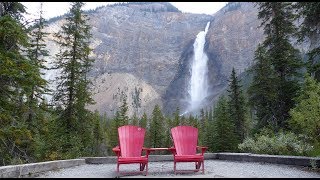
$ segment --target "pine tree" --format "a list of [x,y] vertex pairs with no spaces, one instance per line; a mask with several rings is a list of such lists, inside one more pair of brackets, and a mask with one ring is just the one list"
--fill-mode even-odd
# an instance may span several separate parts
[[258,18],[262,20],[261,26],[264,26],[264,33],[266,37],[262,45],[266,48],[266,52],[270,61],[276,77],[274,83],[277,94],[274,100],[273,109],[276,112],[271,112],[268,114],[274,114],[274,122],[275,120],[274,129],[277,131],[282,128],[287,129],[288,125],[287,121],[289,117],[289,110],[294,107],[294,98],[296,97],[299,90],[299,78],[301,78],[300,72],[302,64],[300,55],[298,50],[293,47],[290,43],[290,39],[296,31],[296,28],[293,23],[296,17],[293,13],[292,2],[258,2],[259,8]]
[[195,117],[191,114],[189,114],[188,120],[185,125],[192,126],[196,128],[199,128],[199,122],[197,117]]
[[137,116],[135,111],[131,119],[131,124],[135,126],[138,126],[139,121]]
[[176,110],[173,115],[174,117],[172,127],[175,127],[180,125],[180,118],[179,113],[180,115],[180,110],[178,106],[176,109]]
[[297,2],[295,6],[298,12],[300,17],[303,18],[303,22],[301,24],[299,28],[298,36],[298,40],[299,42],[303,42],[303,40],[308,39],[310,40],[310,45],[309,50],[307,54],[308,55],[308,59],[307,66],[309,74],[319,82],[320,82],[320,46],[318,42],[320,26],[319,27],[320,11],[320,3],[318,2]]
[[207,127],[208,125],[208,117],[207,117],[205,112],[204,109],[202,109],[200,110],[199,129],[198,128],[199,136],[199,145],[205,146],[206,142]]
[[90,70],[93,60],[89,58],[89,55],[92,50],[89,46],[91,36],[90,31],[91,27],[87,24],[89,20],[81,9],[85,3],[79,2],[73,2],[71,5],[70,12],[66,19],[66,23],[61,27],[61,31],[60,31],[54,35],[58,39],[57,43],[61,47],[60,51],[56,56],[55,68],[60,70],[60,75],[56,79],[58,83],[57,90],[53,95],[56,106],[60,106],[62,110],[60,114],[61,129],[67,137],[63,151],[70,153],[70,147],[77,148],[74,154],[80,153],[84,152],[88,145],[89,141],[90,131],[92,127],[92,113],[85,108],[86,105],[93,104],[93,101],[90,89],[90,81],[87,74]]
[[222,97],[220,97],[214,110],[214,119],[212,126],[212,138],[210,143],[209,144],[209,148],[214,152],[232,152],[236,151],[237,145],[237,137],[235,131],[235,127],[234,122],[230,119],[230,115],[228,111],[228,107],[227,100],[223,95]]
[[[214,129],[213,131],[214,118],[213,111],[213,107],[210,107],[208,113],[208,118],[206,126],[206,131],[205,135],[204,142],[203,146],[212,147],[212,145],[209,145],[212,143],[213,135]],[[208,151],[212,151],[213,150],[209,148]]]
[[127,96],[122,90],[120,96],[120,101],[122,102],[121,106],[119,108],[119,113],[117,117],[119,120],[119,126],[121,126],[129,124],[129,118],[127,114],[128,111]]
[[127,98],[126,94],[122,91],[120,93],[120,100],[122,103],[116,113],[110,124],[109,139],[109,148],[111,148],[111,149],[116,146],[119,145],[118,138],[118,128],[122,126],[130,124],[129,123],[129,119],[127,115],[128,107],[127,102]]
[[33,136],[26,123],[26,115],[28,111],[28,105],[25,98],[30,94],[32,84],[35,76],[33,71],[35,68],[28,58],[25,55],[25,51],[29,46],[28,42],[29,40],[25,26],[21,23],[24,21],[22,13],[26,13],[24,6],[18,2],[0,2],[0,68],[0,133],[0,165],[17,164],[27,162],[32,162],[32,149],[34,145]]
[[164,124],[165,120],[160,108],[159,105],[155,105],[154,109],[153,109],[150,126],[148,136],[149,134],[149,142],[148,147],[162,147],[164,142]]
[[143,128],[147,129],[148,122],[148,118],[145,112],[144,112],[141,119],[140,118],[139,126]]
[[[164,138],[163,147],[172,147],[173,145],[172,139],[171,136],[172,120],[170,117],[166,117],[165,119],[164,130]],[[162,152],[160,153],[162,154],[168,154],[169,152],[164,151]]]
[[180,121],[180,125],[188,125],[187,118],[183,115],[182,117],[181,115]]
[[269,58],[266,53],[266,49],[259,44],[257,50],[256,50],[254,59],[255,63],[252,68],[251,73],[253,73],[253,79],[248,89],[249,99],[250,104],[253,108],[257,117],[258,122],[256,129],[262,129],[270,124],[274,124],[273,122],[275,115],[274,105],[273,104],[276,97],[276,88],[274,82],[276,82],[276,77]]
[[101,145],[102,145],[105,138],[103,133],[103,129],[101,124],[99,112],[96,110],[94,113],[94,119],[93,136],[93,144],[92,148],[93,153],[92,154],[96,156],[102,155],[101,149]]
[[246,124],[246,104],[242,90],[242,86],[240,85],[241,81],[239,80],[237,76],[234,68],[233,67],[229,82],[229,87],[228,91],[229,95],[228,104],[230,115],[231,120],[235,123],[236,133],[238,137],[239,143],[243,142],[244,138],[245,138],[247,129]]
[[112,149],[112,148],[118,145],[119,145],[118,138],[118,127],[120,127],[119,121],[117,117],[118,117],[119,112],[117,110],[116,115],[112,120],[111,119],[110,126],[106,129],[109,129],[108,134],[108,147],[110,153]]
[[[40,76],[44,74],[40,71],[46,69],[44,57],[49,56],[48,51],[44,48],[46,48],[46,44],[44,43],[44,39],[49,33],[42,32],[46,24],[45,20],[42,16],[42,2],[41,5],[39,14],[39,18],[35,20],[35,25],[29,30],[30,40],[30,44],[28,48],[28,57],[30,61],[34,68],[33,73],[31,78],[33,79],[31,86],[30,93],[28,96],[28,116],[27,120],[29,129],[31,129],[33,133],[37,133],[36,126],[41,126],[38,121],[42,121],[40,118],[41,111],[45,110],[48,108],[44,106],[41,108],[37,105],[44,100],[42,96],[50,91],[47,87],[47,81]],[[44,105],[45,103],[41,104]]]

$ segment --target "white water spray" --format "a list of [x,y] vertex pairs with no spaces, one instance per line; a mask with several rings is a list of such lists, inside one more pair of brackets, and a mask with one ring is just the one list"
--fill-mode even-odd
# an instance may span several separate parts
[[209,25],[210,27],[210,22],[208,22],[206,26],[204,31],[199,32],[195,41],[193,45],[194,47],[194,56],[191,68],[191,78],[188,91],[190,99],[189,102],[190,102],[189,107],[186,112],[191,112],[200,108],[203,101],[207,96],[208,94],[208,85],[207,74],[208,70],[207,65],[208,58],[205,52],[204,53],[205,38],[208,31]]

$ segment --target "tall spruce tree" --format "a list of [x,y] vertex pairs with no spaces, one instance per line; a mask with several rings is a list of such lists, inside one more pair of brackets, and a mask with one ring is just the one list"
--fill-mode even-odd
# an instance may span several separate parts
[[220,97],[214,109],[214,119],[215,119],[212,123],[212,138],[210,142],[209,143],[209,148],[214,152],[232,152],[236,151],[237,147],[237,137],[235,131],[235,125],[233,121],[231,120],[230,115],[228,109],[227,99],[223,96],[221,97]]
[[129,119],[127,115],[128,108],[127,99],[127,95],[122,91],[119,90],[121,89],[118,89],[120,94],[119,100],[120,100],[122,104],[120,106],[111,122],[110,126],[109,137],[109,149],[111,149],[116,146],[119,145],[118,138],[118,128],[124,125],[128,125],[129,123]]
[[[169,117],[163,117],[165,118],[164,131],[164,138],[163,147],[172,147],[173,145],[173,144],[172,140],[171,135],[172,119]],[[169,152],[164,151],[162,152],[160,153],[162,154],[168,154]]]
[[199,141],[199,145],[205,146],[207,141],[206,140],[207,133],[208,121],[208,116],[207,116],[205,111],[203,110],[205,109],[201,109],[200,111],[199,124],[199,139],[198,137]]
[[319,22],[320,18],[320,2],[297,2],[295,6],[300,16],[303,20],[299,28],[298,37],[300,42],[303,42],[303,40],[307,39],[310,41],[310,45],[308,53],[307,52],[308,57],[307,66],[309,74],[319,82],[320,82],[320,46],[318,42],[319,42],[320,34],[319,36],[320,26]]
[[262,45],[266,48],[268,57],[270,60],[275,73],[276,78],[274,82],[277,91],[277,95],[274,101],[274,117],[275,123],[274,127],[276,131],[283,128],[288,129],[289,110],[295,106],[294,98],[296,97],[299,90],[299,78],[301,78],[300,72],[302,64],[301,58],[298,50],[294,48],[290,42],[290,38],[296,33],[296,28],[293,22],[296,17],[293,13],[293,7],[291,2],[258,2],[259,8],[258,18],[262,20],[261,26],[264,26],[264,33],[266,37]]
[[24,21],[22,13],[26,13],[24,6],[18,2],[0,2],[0,82],[0,155],[0,165],[17,164],[32,161],[30,147],[33,146],[33,136],[26,123],[26,115],[28,112],[28,106],[26,99],[31,91],[31,85],[35,77],[33,71],[35,68],[28,57],[24,54],[29,45],[28,42],[29,41],[26,29],[22,23]]
[[162,113],[159,105],[155,105],[154,109],[153,110],[150,124],[149,133],[148,131],[149,139],[148,137],[149,142],[148,146],[151,147],[162,147],[162,146],[164,142],[164,130],[165,126],[164,125],[165,121],[164,117]]
[[[61,70],[60,76],[57,78],[58,84],[56,93],[54,94],[54,98],[57,104],[61,104],[64,109],[63,115],[67,125],[70,130],[75,128],[74,121],[78,114],[80,112],[84,109],[84,105],[92,102],[90,94],[87,89],[89,83],[86,76],[92,60],[87,57],[91,51],[89,47],[89,41],[91,37],[89,24],[87,26],[88,19],[83,13],[81,9],[84,4],[81,2],[76,2],[72,4],[69,15],[66,19],[66,23],[61,27],[61,31],[55,34],[58,39],[57,43],[61,46],[61,51],[56,55],[57,59],[54,67]],[[82,109],[75,109],[80,108]]]
[[265,48],[259,44],[257,49],[255,53],[254,61],[255,63],[249,73],[253,73],[253,79],[248,89],[249,99],[249,103],[253,108],[254,113],[255,113],[257,118],[257,122],[256,129],[261,129],[266,126],[274,124],[275,111],[274,100],[276,97],[276,88],[274,82],[276,82],[276,76],[271,64],[270,58],[267,56]]
[[239,142],[241,143],[244,139],[245,138],[247,129],[246,124],[246,115],[247,107],[244,96],[242,90],[242,86],[240,85],[241,81],[239,80],[237,76],[234,68],[233,67],[229,82],[229,89],[227,90],[229,94],[228,104],[230,115],[231,120],[235,123],[236,133],[238,137]]
[[133,116],[131,118],[130,124],[135,125],[133,126],[138,126],[139,120],[135,112],[134,112]]
[[129,124],[129,118],[127,114],[128,113],[128,109],[127,96],[125,93],[126,92],[121,91],[120,97],[120,101],[122,102],[121,106],[119,108],[119,114],[117,115],[120,115],[115,117],[119,119],[119,125],[121,126]]
[[92,123],[91,113],[84,107],[87,105],[93,103],[90,90],[90,81],[87,74],[90,70],[93,60],[88,57],[91,51],[89,45],[91,36],[90,31],[91,27],[87,24],[89,20],[88,18],[81,9],[85,3],[79,2],[73,2],[71,5],[70,12],[67,16],[65,24],[63,24],[60,31],[54,35],[58,39],[57,43],[61,47],[60,51],[56,56],[56,60],[54,68],[59,69],[60,73],[56,80],[58,81],[57,89],[54,95],[55,104],[62,108],[59,119],[61,124],[61,129],[68,137],[63,151],[68,152],[70,147],[78,146],[77,152],[81,153],[89,145],[86,143],[90,142],[87,137],[90,133],[90,128],[93,122]]
[[172,123],[172,127],[175,127],[180,125],[180,118],[179,114],[180,116],[180,111],[179,107],[177,107],[175,112],[173,114],[174,118]]
[[147,129],[148,122],[148,118],[146,113],[144,112],[139,122],[139,126],[143,128]]
[[[42,2],[41,4],[39,14],[39,18],[35,20],[35,24],[31,28],[29,33],[30,37],[30,45],[28,49],[28,56],[34,68],[33,71],[33,81],[32,81],[30,93],[28,97],[28,107],[29,111],[27,120],[29,128],[34,129],[35,126],[38,125],[41,120],[37,119],[41,116],[43,109],[39,108],[38,104],[44,100],[42,96],[50,91],[47,87],[47,81],[40,76],[44,74],[40,71],[48,68],[45,65],[45,61],[44,57],[49,56],[48,51],[44,48],[46,48],[46,44],[44,43],[44,39],[49,33],[44,32],[44,28],[46,25],[45,19],[42,17],[43,13],[42,8]],[[42,107],[47,109],[42,102]]]

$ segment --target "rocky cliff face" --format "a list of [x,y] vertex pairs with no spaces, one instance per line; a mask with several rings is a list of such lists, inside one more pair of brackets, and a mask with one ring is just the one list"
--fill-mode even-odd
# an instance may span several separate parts
[[[260,23],[257,19],[257,9],[250,3],[233,3],[213,15],[182,13],[175,10],[170,3],[137,3],[106,7],[101,8],[89,14],[93,37],[92,44],[93,51],[92,56],[95,60],[93,69],[90,73],[94,86],[94,99],[97,103],[87,108],[94,110],[96,109],[101,113],[113,115],[120,103],[117,94],[122,91],[127,94],[129,109],[129,116],[135,112],[133,100],[138,95],[134,92],[138,89],[142,105],[138,109],[139,114],[145,112],[150,115],[155,104],[159,104],[166,114],[171,114],[178,105],[182,111],[186,104],[187,91],[190,75],[190,64],[193,54],[193,43],[198,33],[204,30],[207,22],[211,23],[206,39],[205,50],[209,58],[208,63],[211,94],[206,104],[212,104],[220,93],[225,89],[232,67],[241,72],[251,65],[256,45],[263,40],[263,30],[257,28]],[[52,33],[57,32],[64,20],[58,20],[49,24],[47,31]],[[59,48],[53,43],[53,36],[49,36],[47,40],[52,56]],[[53,78],[54,72],[46,76]],[[53,55],[49,61],[53,61]]]
[[[210,84],[210,94],[203,106],[211,106],[217,99],[220,94],[224,91],[227,86],[227,81],[233,67],[237,70],[237,74],[242,72],[251,65],[256,47],[263,39],[263,29],[257,27],[261,24],[257,17],[258,10],[254,7],[253,3],[240,3],[231,3],[223,8],[214,15],[208,33],[207,33],[205,50],[208,56],[208,67],[209,71],[208,75]],[[190,45],[182,54],[181,65],[173,81],[167,89],[164,100],[167,105],[163,108],[168,112],[178,104],[182,109],[189,102],[186,102],[187,91],[177,91],[176,89],[186,88],[188,85],[190,77],[189,68],[190,70],[190,60],[192,60],[193,50]]]

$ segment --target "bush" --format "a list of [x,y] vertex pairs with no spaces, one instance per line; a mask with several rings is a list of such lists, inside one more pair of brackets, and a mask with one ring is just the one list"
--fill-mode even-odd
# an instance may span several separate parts
[[304,156],[309,154],[313,149],[313,148],[310,144],[306,143],[307,141],[307,137],[302,135],[298,135],[298,136],[293,133],[290,132],[288,133],[281,132],[276,135],[270,134],[259,134],[257,135],[253,138],[246,138],[243,143],[239,144],[238,147],[242,152],[249,152],[259,154],[285,155],[302,155]]

